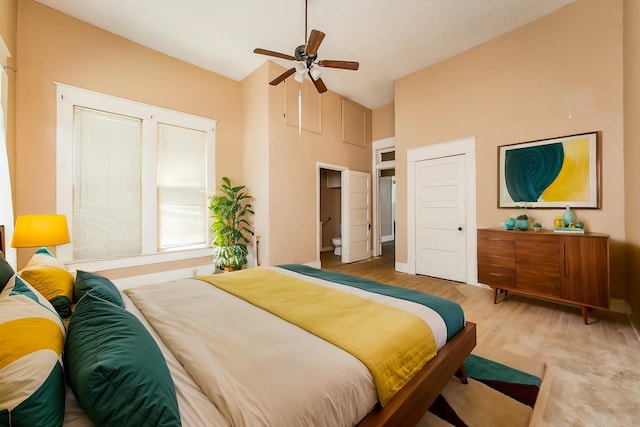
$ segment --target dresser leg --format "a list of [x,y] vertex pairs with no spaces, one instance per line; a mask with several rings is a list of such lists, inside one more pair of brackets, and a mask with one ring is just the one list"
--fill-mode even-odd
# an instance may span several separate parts
[[586,306],[581,306],[582,313],[582,317],[585,324],[588,325],[588,310]]
[[505,298],[508,294],[508,291],[506,290],[501,289],[497,288],[493,288],[494,294],[494,304],[497,304],[497,298],[498,292],[503,293],[504,293]]

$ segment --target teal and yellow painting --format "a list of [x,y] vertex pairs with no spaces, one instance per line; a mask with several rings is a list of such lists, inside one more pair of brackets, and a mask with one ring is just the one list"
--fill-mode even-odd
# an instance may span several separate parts
[[500,147],[500,165],[501,169],[500,180],[500,206],[562,207],[568,204],[577,207],[594,207],[597,202],[596,187],[596,133]]

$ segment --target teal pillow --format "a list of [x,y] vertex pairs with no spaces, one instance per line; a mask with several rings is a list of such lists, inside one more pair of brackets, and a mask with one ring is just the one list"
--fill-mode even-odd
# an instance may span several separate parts
[[64,352],[65,369],[70,386],[79,402],[96,426],[181,426],[180,416],[173,382],[164,358],[158,346],[148,331],[134,315],[124,309],[95,295],[91,291],[86,293],[78,303],[70,320]]
[[13,269],[9,263],[8,263],[4,257],[0,256],[0,291],[2,291],[10,279],[12,278],[15,273]]
[[78,302],[87,292],[92,291],[93,294],[103,299],[111,302],[121,307],[124,307],[123,301],[120,292],[114,284],[107,278],[94,273],[82,271],[77,271],[74,288],[74,297]]

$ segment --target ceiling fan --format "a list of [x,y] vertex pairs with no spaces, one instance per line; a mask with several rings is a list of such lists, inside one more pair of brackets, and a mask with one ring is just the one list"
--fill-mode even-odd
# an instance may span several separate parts
[[295,73],[295,80],[302,84],[307,73],[319,93],[323,93],[327,91],[327,87],[320,77],[321,71],[319,67],[334,68],[350,70],[358,70],[359,66],[358,62],[351,61],[331,60],[318,60],[317,55],[318,49],[325,36],[323,32],[313,29],[310,34],[307,41],[307,21],[308,17],[307,8],[307,4],[308,0],[305,0],[305,44],[295,47],[294,56],[260,48],[253,49],[255,53],[298,62],[294,66],[277,77],[268,84],[273,85],[277,85]]

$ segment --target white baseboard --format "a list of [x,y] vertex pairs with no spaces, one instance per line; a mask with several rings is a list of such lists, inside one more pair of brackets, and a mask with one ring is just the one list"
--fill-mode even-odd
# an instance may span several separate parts
[[381,236],[381,242],[386,242],[393,241],[394,239],[394,235],[388,235],[386,236]]
[[478,282],[478,283],[471,284],[473,283],[466,283],[468,284],[485,289],[493,289],[489,286]]
[[312,262],[304,263],[303,265],[309,266],[312,267],[319,269],[321,268],[321,262],[319,261],[314,261]]
[[335,250],[333,246],[326,246],[328,247],[323,247],[321,248],[321,252],[326,252]]
[[406,263],[402,263],[396,262],[395,265],[395,270],[398,272],[404,273],[408,273],[409,271],[408,264]]
[[175,270],[172,270],[135,276],[111,280],[120,290],[141,286],[169,281],[195,277],[200,275],[213,274],[215,269],[211,263],[206,265],[198,266]]

